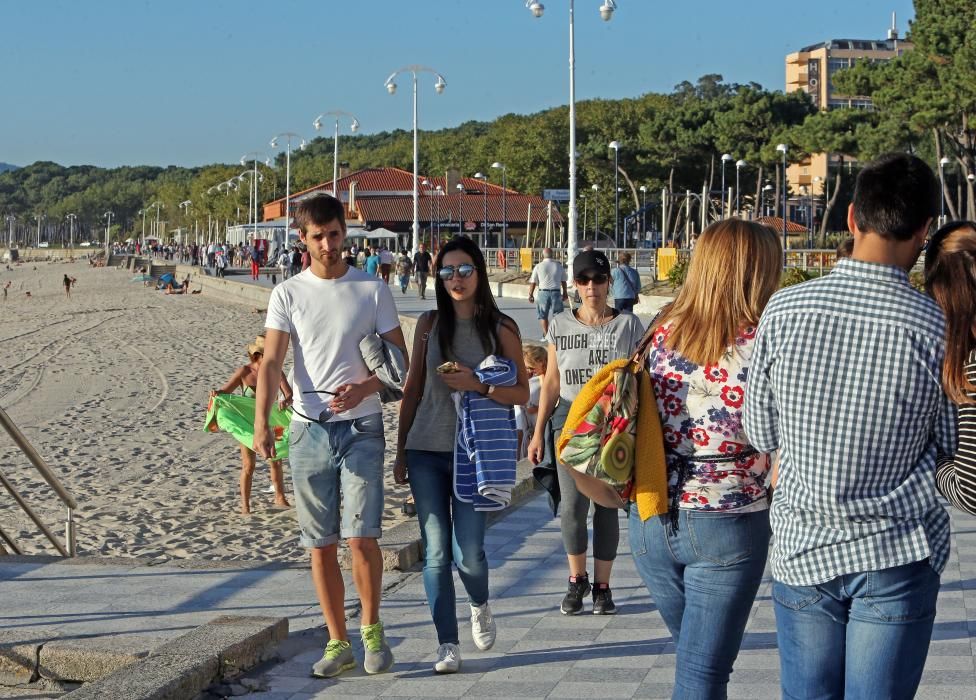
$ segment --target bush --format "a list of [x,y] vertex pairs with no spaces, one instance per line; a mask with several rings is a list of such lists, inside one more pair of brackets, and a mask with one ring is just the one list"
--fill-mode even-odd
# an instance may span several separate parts
[[683,284],[686,278],[688,270],[688,259],[679,259],[669,271],[667,277],[672,289],[675,289]]
[[812,279],[811,275],[805,271],[799,268],[787,268],[784,272],[781,279],[781,288],[789,287]]

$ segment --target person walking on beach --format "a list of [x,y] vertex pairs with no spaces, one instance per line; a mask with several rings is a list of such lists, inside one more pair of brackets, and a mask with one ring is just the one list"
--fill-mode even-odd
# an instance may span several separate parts
[[413,263],[405,250],[401,250],[396,263],[396,271],[398,276],[398,280],[402,295],[406,295],[413,268]]
[[432,258],[424,243],[419,243],[417,252],[413,255],[413,268],[415,273],[419,296],[422,300],[426,298],[427,279],[430,273]]
[[[247,346],[248,364],[239,367],[223,386],[210,392],[211,398],[217,394],[232,394],[239,390],[242,396],[254,398],[258,380],[259,369],[263,361],[264,347],[264,336],[257,336],[254,342]],[[251,514],[250,499],[251,489],[256,460],[254,451],[241,444],[240,449],[242,465],[240,484],[241,514],[247,515]],[[270,473],[275,495],[274,504],[279,507],[289,507],[285,494],[282,465],[281,460],[273,459],[270,462]],[[283,408],[292,402],[292,389],[282,373],[278,387],[282,396],[279,404]]]
[[[543,260],[533,268],[530,278],[528,301],[536,304],[538,318],[541,326],[543,339],[547,336],[550,320],[550,313],[553,317],[563,312],[564,308],[563,303],[568,299],[565,270],[560,262],[553,260],[552,248],[543,248]],[[538,299],[536,302],[534,292],[539,287]]]
[[[547,460],[555,469],[555,456],[548,454],[545,431],[551,429],[558,437],[568,416],[570,406],[588,380],[604,365],[616,359],[630,356],[643,334],[643,328],[636,314],[622,314],[608,306],[610,263],[601,251],[582,251],[573,260],[574,282],[582,297],[582,304],[578,309],[565,311],[554,318],[548,330],[548,358],[542,383],[535,431],[528,447],[528,458],[537,465]],[[577,615],[583,611],[583,598],[592,591],[593,614],[616,614],[610,586],[610,576],[619,541],[618,510],[594,504],[593,530],[594,580],[592,586],[586,566],[588,543],[587,518],[591,501],[580,493],[572,476],[559,467],[557,476],[562,509],[560,523],[569,571],[568,590],[559,607],[564,615]]]
[[[780,281],[783,254],[775,231],[759,224],[730,217],[706,227],[691,258],[687,279],[674,302],[664,308],[648,338],[647,367],[657,402],[639,406],[638,411],[656,411],[662,419],[669,482],[670,512],[655,518],[638,494],[630,505],[628,531],[634,563],[672,636],[676,649],[674,697],[723,698],[763,574],[769,544],[768,487],[771,459],[752,448],[742,429],[743,395],[753,374],[750,366],[760,314]],[[634,494],[648,492],[643,470],[636,470]]]
[[71,287],[74,281],[71,277],[64,273],[63,284],[65,291],[66,297],[70,298]]
[[[498,310],[488,282],[484,255],[472,240],[458,236],[443,246],[437,255],[435,285],[437,310],[423,314],[417,326],[412,356],[401,405],[394,478],[400,484],[409,482],[419,520],[424,548],[424,584],[439,643],[434,669],[436,673],[456,673],[461,663],[452,561],[456,566],[469,600],[472,639],[479,650],[488,650],[495,642],[495,624],[489,605],[488,564],[484,549],[487,512],[460,498],[455,487],[455,447],[459,420],[451,392],[474,392],[508,408],[528,399],[528,378],[523,364],[521,343],[516,323]],[[495,386],[482,383],[474,372],[490,354],[513,362],[518,380],[512,386]],[[509,437],[510,449],[492,449],[493,469],[501,469],[508,460],[514,477],[517,446]]]
[[394,261],[393,253],[384,245],[379,251],[380,265],[380,275],[385,284],[389,284],[390,275]]
[[343,576],[337,558],[339,538],[346,538],[352,557],[352,573],[361,604],[361,636],[365,653],[364,668],[368,674],[386,672],[394,662],[378,613],[382,586],[382,556],[378,545],[384,501],[383,484],[384,431],[379,395],[381,379],[369,373],[359,349],[360,340],[375,333],[408,355],[390,288],[343,262],[342,249],[346,234],[343,203],[323,193],[299,202],[294,217],[311,262],[309,268],[275,287],[268,302],[264,362],[259,370],[254,445],[256,451],[269,458],[274,457],[274,436],[267,423],[274,390],[290,341],[294,346],[294,420],[290,426],[289,457],[302,547],[310,548],[312,577],[330,637],[322,659],[311,667],[315,677],[333,677],[356,666],[346,629]]
[[857,177],[847,220],[855,240],[852,258],[840,260],[829,275],[775,293],[761,317],[745,394],[744,428],[751,444],[760,452],[779,452],[778,480],[771,506],[773,597],[780,657],[782,695],[791,698],[913,698],[920,681],[932,634],[941,574],[949,554],[949,517],[939,500],[935,485],[936,455],[956,453],[956,414],[941,385],[946,339],[944,314],[931,298],[911,288],[908,273],[917,259],[939,206],[941,188],[931,169],[918,157],[900,153],[886,155],[865,166]]
[[614,306],[619,311],[627,313],[633,313],[633,309],[639,298],[639,293],[641,286],[639,272],[630,266],[631,254],[626,252],[621,252],[618,257],[618,263],[612,272],[612,284],[611,293],[614,298]]

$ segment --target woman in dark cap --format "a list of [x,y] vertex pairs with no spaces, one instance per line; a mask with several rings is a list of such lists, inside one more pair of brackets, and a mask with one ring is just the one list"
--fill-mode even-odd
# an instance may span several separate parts
[[[558,435],[564,425],[571,403],[583,386],[602,366],[616,359],[630,356],[644,331],[637,315],[621,313],[607,305],[611,267],[607,258],[601,251],[585,250],[577,255],[573,262],[574,281],[581,298],[581,306],[557,315],[551,323],[547,334],[548,350],[547,368],[542,383],[536,427],[528,449],[529,458],[536,465],[547,457],[544,446],[547,428]],[[575,616],[583,611],[583,599],[592,589],[593,614],[614,614],[616,610],[609,587],[611,568],[618,549],[619,531],[617,510],[596,505],[593,520],[594,581],[591,585],[586,565],[588,542],[586,522],[590,501],[579,492],[571,475],[557,469],[562,508],[561,529],[569,567],[568,590],[561,604],[561,613]]]

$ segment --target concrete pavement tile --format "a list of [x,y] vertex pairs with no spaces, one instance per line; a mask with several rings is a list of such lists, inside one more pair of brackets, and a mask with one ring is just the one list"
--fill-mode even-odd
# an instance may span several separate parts
[[668,630],[662,626],[657,628],[652,627],[642,630],[627,628],[607,628],[602,630],[594,641],[598,643],[625,643],[662,645],[672,641]]
[[549,698],[584,698],[588,700],[595,698],[632,698],[639,687],[640,683],[592,682],[564,682],[557,684],[550,694]]
[[976,683],[976,675],[971,671],[958,671],[930,670],[927,668],[923,671],[922,678],[922,684],[927,685],[938,685],[951,686],[955,685],[966,686],[972,689]]
[[972,700],[974,692],[972,687],[936,685],[921,685],[918,690],[914,700]]
[[935,671],[963,671],[972,672],[976,671],[976,667],[974,667],[974,660],[972,656],[934,656],[930,655],[925,662],[924,672]]
[[463,697],[472,686],[477,682],[476,678],[467,677],[462,674],[446,675],[434,678],[427,677],[422,679],[400,679],[382,692],[381,697],[395,696],[418,697]]
[[528,681],[511,682],[499,681],[488,681],[481,679],[469,689],[464,698],[518,698],[524,700],[528,697],[546,698],[556,686],[556,682]]
[[779,682],[763,684],[737,684],[733,681],[728,688],[728,694],[729,700],[779,700],[781,693]]
[[572,628],[543,628],[535,627],[527,632],[522,638],[522,642],[540,640],[538,641],[557,642],[590,642],[595,641],[604,630],[598,629]]
[[650,669],[639,667],[639,660],[633,659],[630,667],[616,667],[611,674],[605,669],[590,667],[582,667],[577,663],[567,672],[562,681],[567,682],[601,683],[611,679],[615,683],[629,683],[640,684]]
[[278,675],[266,676],[265,678],[269,691],[280,693],[296,693],[308,687],[311,680],[312,680],[309,672],[312,664],[310,662],[306,668],[306,673],[302,676],[292,676]]
[[636,699],[645,700],[670,700],[673,692],[673,683],[649,683],[645,682],[640,685],[635,692],[632,697]]
[[614,617],[609,615],[596,615],[584,613],[576,616],[558,615],[548,615],[538,620],[535,629],[602,629],[608,626],[610,622]]
[[571,669],[572,661],[564,661],[548,663],[516,664],[510,657],[506,657],[499,666],[485,673],[479,682],[519,683],[530,677],[533,682],[545,682],[554,685],[561,680]]

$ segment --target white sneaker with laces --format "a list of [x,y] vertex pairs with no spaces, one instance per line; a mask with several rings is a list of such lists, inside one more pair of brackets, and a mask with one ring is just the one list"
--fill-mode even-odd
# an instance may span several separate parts
[[452,643],[445,643],[440,645],[437,652],[438,657],[433,667],[435,672],[441,674],[449,674],[458,672],[461,664],[461,658],[459,646]]
[[490,649],[494,644],[496,637],[496,626],[487,600],[482,606],[470,605],[471,611],[471,630],[473,640],[478,649],[484,651]]

